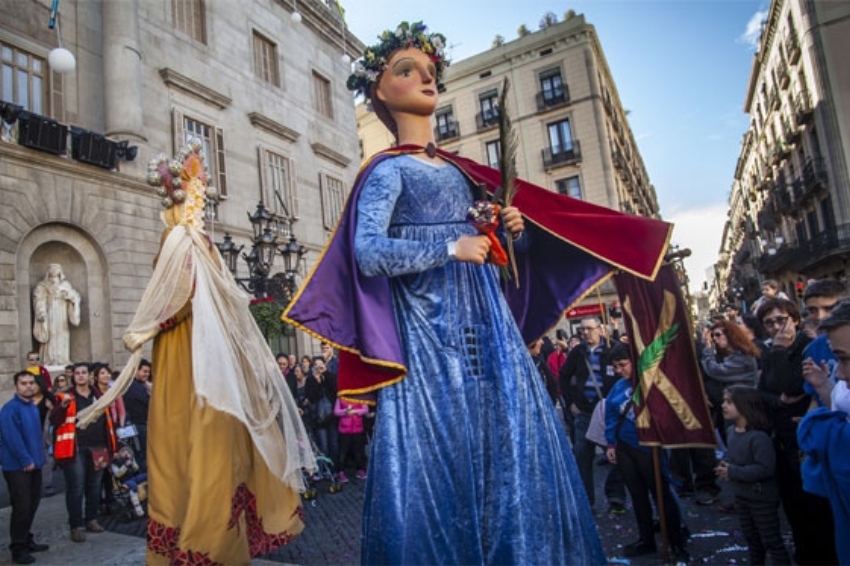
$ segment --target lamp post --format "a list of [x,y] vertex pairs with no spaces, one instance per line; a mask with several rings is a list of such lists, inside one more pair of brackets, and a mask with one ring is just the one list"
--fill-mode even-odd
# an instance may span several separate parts
[[[236,246],[229,233],[225,233],[223,242],[216,244],[227,267],[241,287],[258,299],[264,299],[269,295],[279,302],[287,303],[297,290],[298,267],[307,249],[298,243],[292,229],[292,218],[281,219],[269,212],[261,200],[253,213],[247,213],[252,226],[253,236],[251,250],[247,253],[241,253],[244,246]],[[284,246],[278,248],[278,229],[281,223],[288,226],[289,240]],[[269,278],[277,253],[283,257],[284,271]],[[248,268],[248,278],[237,277],[238,267],[238,258],[240,254]]]

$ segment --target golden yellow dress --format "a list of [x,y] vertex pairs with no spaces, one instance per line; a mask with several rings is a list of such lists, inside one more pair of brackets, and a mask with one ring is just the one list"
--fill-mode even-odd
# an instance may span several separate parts
[[249,564],[252,557],[262,556],[287,543],[305,528],[299,492],[304,490],[301,469],[315,470],[315,460],[296,406],[266,342],[248,311],[248,297],[239,289],[204,229],[203,210],[208,189],[199,143],[169,161],[165,156],[151,162],[148,181],[165,194],[163,219],[166,225],[151,280],[123,340],[132,355],[112,388],[93,405],[78,415],[78,425],[84,428],[129,387],[142,356],[142,346],[153,338],[152,366],[153,384],[148,420],[148,478],[149,507],[147,563],[153,564]]
[[152,373],[154,380],[149,410],[148,441],[149,512],[147,564],[248,564],[251,557],[261,556],[285,544],[302,531],[304,524],[299,495],[270,473],[264,461],[254,448],[245,426],[234,418],[209,407],[199,407],[192,382],[191,315],[185,308],[176,318],[185,317],[169,330],[162,331],[155,340],[152,358]]

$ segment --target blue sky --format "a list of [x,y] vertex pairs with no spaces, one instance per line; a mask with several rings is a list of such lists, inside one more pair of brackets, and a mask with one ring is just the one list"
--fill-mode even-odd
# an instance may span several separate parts
[[509,40],[516,38],[516,29],[523,23],[534,31],[545,12],[554,12],[560,20],[568,8],[582,14],[596,29],[651,180],[656,189],[663,218],[676,224],[672,243],[692,249],[693,255],[686,262],[694,291],[703,283],[706,271],[716,259],[740,143],[748,123],[743,104],[758,34],[758,24],[769,9],[769,0],[581,0],[563,4],[544,0],[527,0],[520,2],[485,2],[478,0],[432,0],[417,4],[395,0],[344,0],[348,28],[367,45],[374,43],[379,32],[395,27],[400,20],[422,20],[433,30],[447,35],[452,60],[458,61],[488,49],[497,33]]

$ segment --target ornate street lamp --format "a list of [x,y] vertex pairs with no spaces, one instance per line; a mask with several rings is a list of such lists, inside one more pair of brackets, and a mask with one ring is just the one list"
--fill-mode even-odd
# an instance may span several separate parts
[[[251,251],[240,255],[248,267],[248,278],[237,278],[238,267],[237,260],[244,246],[237,247],[233,242],[230,234],[226,232],[223,243],[216,244],[225,262],[228,269],[242,288],[251,293],[258,299],[265,299],[267,291],[279,302],[288,302],[297,290],[297,279],[300,262],[306,252],[306,248],[298,243],[291,229],[292,219],[279,217],[270,213],[261,200],[253,213],[249,213],[248,217],[252,225],[253,237]],[[269,278],[274,263],[275,257],[278,252],[284,257],[284,272]],[[278,248],[278,234],[282,232],[282,226],[287,226],[289,238],[287,244]]]

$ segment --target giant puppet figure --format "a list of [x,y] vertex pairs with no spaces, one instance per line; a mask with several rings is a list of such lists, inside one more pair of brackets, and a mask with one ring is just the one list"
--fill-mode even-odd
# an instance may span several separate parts
[[[369,98],[379,118],[396,136],[400,145],[369,160],[361,171],[330,242],[283,318],[340,349],[339,395],[378,403],[364,510],[361,559],[364,564],[600,564],[606,561],[582,484],[562,426],[525,346],[553,326],[566,308],[606,278],[616,266],[652,278],[667,246],[669,224],[626,216],[519,182],[513,206],[490,208],[489,215],[501,218],[501,242],[478,232],[483,200],[478,184],[485,183],[490,191],[499,186],[498,172],[435,148],[431,120],[437,104],[439,79],[446,67],[443,35],[428,32],[422,23],[404,24],[380,36],[380,43],[366,50],[347,86]],[[520,285],[510,282],[502,292],[499,269],[489,260],[507,238],[514,238]],[[609,246],[589,234],[615,234],[623,249]]]
[[299,491],[303,489],[302,468],[315,469],[315,462],[303,425],[271,351],[249,312],[249,299],[238,287],[204,228],[204,204],[212,196],[198,142],[194,142],[171,160],[164,156],[151,161],[148,182],[157,187],[165,209],[162,216],[166,225],[150,282],[123,342],[133,355],[112,388],[94,405],[79,415],[80,426],[86,425],[129,387],[141,359],[143,345],[153,338],[152,363],[153,386],[149,410],[147,455],[149,488],[147,564],[249,564],[251,557],[264,555],[294,538],[304,527]]

